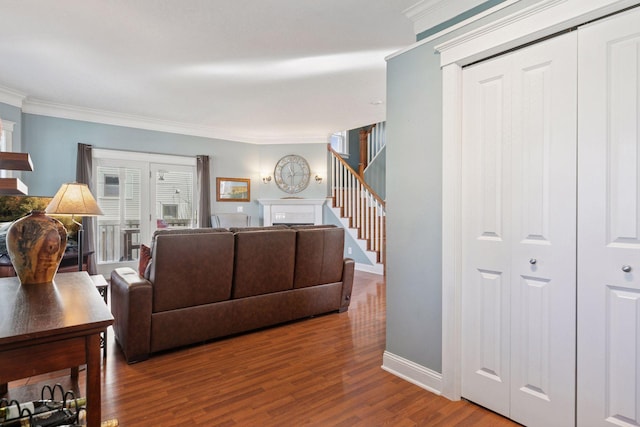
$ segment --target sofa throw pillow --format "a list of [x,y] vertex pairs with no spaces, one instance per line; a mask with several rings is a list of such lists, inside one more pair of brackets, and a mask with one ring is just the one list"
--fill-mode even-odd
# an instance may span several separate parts
[[151,259],[151,252],[150,247],[143,244],[140,245],[139,266],[138,270],[140,277],[145,277],[145,273],[147,269],[147,265],[148,265]]
[[144,274],[143,278],[147,280],[150,280],[150,274],[153,262],[153,259],[150,259],[148,264],[147,264],[145,272],[144,270]]

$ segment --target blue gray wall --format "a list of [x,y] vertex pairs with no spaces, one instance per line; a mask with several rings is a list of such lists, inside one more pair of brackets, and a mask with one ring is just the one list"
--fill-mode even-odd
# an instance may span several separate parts
[[[538,0],[520,0],[520,1],[437,39],[418,44],[412,49],[391,58],[387,65],[387,177],[386,181],[387,213],[387,351],[437,372],[442,372],[442,273],[441,269],[442,221],[442,85],[439,56],[433,48],[448,39],[531,5]],[[503,1],[491,0],[438,26],[424,32],[421,36],[432,35]]]
[[[211,170],[212,212],[235,212],[238,206],[242,206],[244,212],[252,216],[252,224],[259,225],[262,217],[258,198],[280,198],[288,195],[276,188],[273,181],[268,185],[263,184],[260,178],[260,170],[272,170],[278,159],[286,154],[295,153],[305,157],[313,170],[325,172],[327,151],[325,142],[313,144],[259,145],[131,128],[29,114],[22,114],[22,151],[30,153],[34,164],[34,172],[23,172],[22,179],[28,186],[30,195],[52,196],[63,182],[74,182],[77,143],[86,143],[98,148],[191,156],[202,154],[210,156]],[[251,203],[215,202],[215,177],[251,178]],[[325,198],[327,191],[326,179],[321,186],[313,182],[299,196],[309,198]],[[15,121],[11,116],[0,111],[0,117]]]
[[360,154],[359,134],[360,128],[348,130],[349,155],[349,157],[345,160],[349,166],[351,166],[356,172],[359,170]]
[[441,371],[441,196],[442,181],[441,108],[441,82],[438,56],[434,55],[432,46],[424,45],[389,60],[387,67],[387,146],[386,150],[387,170],[386,188],[387,220],[387,351],[439,372]]
[[437,33],[450,27],[468,18],[476,15],[494,6],[504,2],[506,0],[489,0],[463,13],[437,25],[422,32],[417,35],[417,41],[422,40]]
[[[349,232],[345,232],[345,238],[344,257],[353,259],[356,263],[366,265],[373,265],[362,250],[356,240],[353,238]],[[332,224],[341,227],[343,226],[340,220],[329,207],[326,203],[323,208],[323,212],[324,222],[327,224]],[[349,254],[349,247],[353,251]]]
[[370,162],[365,170],[365,180],[370,187],[374,190],[381,199],[386,200],[386,145],[379,152],[374,159]]

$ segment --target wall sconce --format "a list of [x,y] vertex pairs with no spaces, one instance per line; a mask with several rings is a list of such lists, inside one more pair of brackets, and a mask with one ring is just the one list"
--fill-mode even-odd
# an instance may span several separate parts
[[271,175],[266,174],[262,176],[262,181],[264,184],[268,184],[272,179]]
[[317,184],[321,184],[323,180],[323,177],[321,175],[317,174],[315,176],[315,180]]

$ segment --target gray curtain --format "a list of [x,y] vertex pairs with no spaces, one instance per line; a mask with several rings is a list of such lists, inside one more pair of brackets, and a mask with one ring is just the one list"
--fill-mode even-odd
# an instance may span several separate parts
[[[92,172],[92,146],[86,144],[78,143],[77,150],[76,177],[76,182],[87,184],[94,195],[96,194],[91,178]],[[95,237],[96,219],[93,217],[83,217],[83,227],[84,231],[83,246],[83,252],[91,252],[88,258],[88,270],[89,274],[96,274],[97,268],[96,269]]]
[[210,186],[210,181],[209,156],[205,155],[197,155],[197,178],[198,206],[199,217],[198,218],[198,227],[202,228],[207,227],[211,227],[211,209]]

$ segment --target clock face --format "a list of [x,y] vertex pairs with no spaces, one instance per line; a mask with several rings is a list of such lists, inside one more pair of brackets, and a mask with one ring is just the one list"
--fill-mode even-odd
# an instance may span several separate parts
[[310,169],[308,163],[303,157],[296,155],[287,155],[279,160],[275,166],[274,175],[277,186],[282,190],[291,194],[297,193],[303,190],[308,186],[310,178]]

